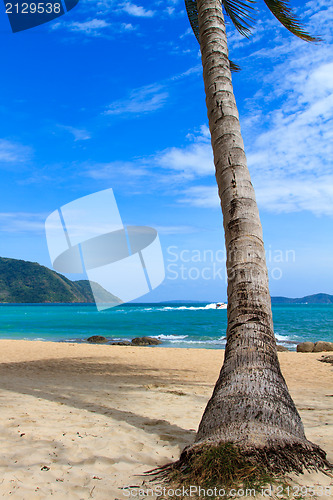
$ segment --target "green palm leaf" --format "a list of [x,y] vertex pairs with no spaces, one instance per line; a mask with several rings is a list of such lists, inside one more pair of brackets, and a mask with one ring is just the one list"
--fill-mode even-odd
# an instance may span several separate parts
[[[221,0],[227,15],[241,34],[248,37],[253,23],[253,18],[250,16],[250,12],[255,9],[250,5],[256,2],[253,0],[245,0],[245,2],[240,0]],[[199,43],[200,43],[199,34],[198,13],[196,0],[185,0],[185,5],[188,17],[193,31]]]
[[185,0],[185,5],[187,13],[190,23],[191,27],[196,38],[200,45],[199,31],[197,3],[196,0]]
[[243,1],[239,0],[222,0],[222,4],[224,8],[227,15],[230,19],[236,28],[242,35],[247,37],[250,35],[252,26],[255,20],[251,17],[251,13],[254,9],[251,4],[256,2],[253,0],[247,0]]
[[[251,13],[254,9],[251,4],[257,3],[255,0],[220,0],[228,17],[240,33],[245,36],[249,36],[254,22]],[[289,4],[288,0],[264,0],[267,7],[282,25],[292,33],[303,40],[308,41],[320,41],[320,38],[313,37],[304,30],[301,24],[293,14]],[[199,34],[198,13],[196,0],[185,0],[186,11],[193,31],[200,44]]]
[[[185,4],[187,13],[190,23],[192,29],[196,38],[200,45],[199,29],[198,20],[198,13],[196,0],[185,0]],[[230,68],[230,69],[234,72],[240,71],[240,67],[235,63],[229,60]]]
[[303,29],[301,24],[293,14],[287,0],[264,0],[267,6],[272,13],[285,28],[287,28],[290,32],[303,40],[308,41],[320,41],[320,39],[311,36]]

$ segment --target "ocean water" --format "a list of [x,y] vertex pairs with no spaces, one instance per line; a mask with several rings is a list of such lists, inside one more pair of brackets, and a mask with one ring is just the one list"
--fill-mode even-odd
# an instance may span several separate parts
[[[224,348],[226,341],[225,336],[228,312],[224,309],[216,309],[214,304],[192,304],[127,304],[99,312],[94,305],[44,304],[33,305],[25,304],[0,304],[0,338],[74,342],[85,342],[90,335],[103,335],[111,341],[129,340],[139,336],[149,336],[159,338],[162,342],[161,347],[203,348]],[[320,340],[333,341],[333,305],[292,304],[294,305],[273,305],[273,314],[275,333],[278,343],[294,351],[297,344],[303,341],[315,341]]]

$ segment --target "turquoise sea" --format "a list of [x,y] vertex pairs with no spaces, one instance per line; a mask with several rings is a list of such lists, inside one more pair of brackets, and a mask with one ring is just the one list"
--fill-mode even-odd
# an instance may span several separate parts
[[[204,348],[224,348],[227,313],[225,309],[215,309],[215,304],[166,304],[128,304],[98,312],[95,305],[43,304],[0,304],[0,338],[74,342],[85,342],[90,335],[103,335],[112,341],[129,340],[138,336],[146,336],[159,337],[162,341],[161,347]],[[294,351],[298,342],[320,340],[333,341],[333,305],[292,304],[294,305],[273,305],[273,314],[276,338],[279,343]]]

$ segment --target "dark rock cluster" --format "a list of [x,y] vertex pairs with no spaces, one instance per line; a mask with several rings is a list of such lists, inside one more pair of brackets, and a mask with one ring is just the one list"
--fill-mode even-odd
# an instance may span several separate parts
[[105,343],[109,343],[110,345],[133,346],[139,346],[158,345],[162,343],[159,339],[154,338],[150,337],[138,337],[131,340],[133,341],[125,341],[109,342],[107,338],[103,336],[95,335],[93,335],[87,339],[87,342],[92,343],[99,343],[97,344]]
[[305,353],[312,352],[322,352],[333,351],[333,344],[332,342],[322,341],[318,341],[314,343],[312,342],[305,342],[298,344],[296,349],[298,353],[299,352]]

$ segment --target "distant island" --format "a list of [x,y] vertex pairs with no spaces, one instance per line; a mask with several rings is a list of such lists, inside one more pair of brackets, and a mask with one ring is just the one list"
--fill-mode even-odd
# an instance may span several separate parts
[[333,295],[326,294],[322,293],[311,295],[300,298],[275,297],[271,297],[272,304],[333,304]]
[[[326,294],[322,293],[311,295],[300,298],[291,298],[279,296],[277,297],[271,297],[272,304],[333,304],[333,295]],[[198,303],[196,304],[202,303],[206,305],[207,301],[180,300],[179,300],[175,300],[171,301],[164,301],[160,303],[167,304],[181,304]]]
[[[60,274],[50,269],[35,262],[0,257],[0,303],[95,303],[91,288],[90,282],[86,280],[72,281]],[[272,304],[333,304],[333,295],[320,293],[313,295],[307,296],[300,298],[272,297]],[[98,293],[100,300],[106,303],[122,304],[122,302],[119,298],[111,294],[96,283],[93,284],[95,294]],[[162,303],[170,303],[178,304],[207,302],[188,300],[175,300]]]
[[[72,281],[62,275],[43,266],[37,263],[14,259],[0,257],[0,303],[95,303],[89,280]],[[111,303],[121,304],[121,300],[108,292],[96,283],[93,283],[95,293],[98,293],[100,300],[107,303]]]

